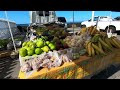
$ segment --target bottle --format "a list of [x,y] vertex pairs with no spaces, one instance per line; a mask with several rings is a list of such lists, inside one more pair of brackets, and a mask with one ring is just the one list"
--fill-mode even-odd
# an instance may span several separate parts
[[107,31],[107,35],[109,39],[112,35],[112,32],[111,31],[113,30],[109,29]]

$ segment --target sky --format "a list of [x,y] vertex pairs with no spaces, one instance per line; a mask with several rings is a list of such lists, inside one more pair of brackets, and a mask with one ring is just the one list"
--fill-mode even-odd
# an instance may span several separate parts
[[[30,20],[29,11],[7,11],[8,19],[12,21],[14,21],[18,24],[26,24],[30,23]],[[74,21],[77,22],[84,21],[90,19],[92,14],[92,11],[74,11]],[[56,11],[56,15],[59,17],[65,17],[67,21],[68,22],[72,22],[73,20],[73,11]],[[110,11],[95,11],[95,16],[109,16],[110,15]],[[120,16],[120,12],[112,12],[112,18],[114,18],[118,16]],[[6,19],[4,11],[0,11],[0,18],[2,18]]]

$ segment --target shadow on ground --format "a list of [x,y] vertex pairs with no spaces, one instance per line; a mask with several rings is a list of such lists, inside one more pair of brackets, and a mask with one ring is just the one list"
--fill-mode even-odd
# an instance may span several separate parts
[[[98,74],[90,78],[93,79],[107,79],[120,70],[120,66],[114,67],[116,66],[112,65],[111,66],[104,70]],[[114,78],[113,77],[113,79],[114,79]]]
[[19,67],[20,69],[19,64],[19,60],[17,59],[12,59],[9,57],[5,58],[0,59],[0,79],[16,79],[18,77]]

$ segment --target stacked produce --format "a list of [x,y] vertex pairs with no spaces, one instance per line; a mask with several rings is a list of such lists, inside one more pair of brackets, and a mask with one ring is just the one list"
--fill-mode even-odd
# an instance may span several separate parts
[[50,28],[44,27],[45,28],[41,27],[38,27],[36,30],[37,35],[40,36],[47,36],[49,40],[54,40],[52,39],[57,37],[59,39],[63,39],[70,34],[67,32],[62,28],[56,28],[58,27],[54,28]]
[[79,35],[68,36],[64,39],[64,43],[65,41],[70,48],[73,47],[81,47],[82,48],[86,40],[90,40],[91,36],[90,36],[89,32],[84,32],[86,33],[83,33]]
[[89,31],[90,34],[92,38],[91,39],[86,41],[85,43],[85,47],[89,56],[102,55],[106,55],[106,52],[113,52],[111,51],[115,49],[113,48],[120,48],[120,41],[115,37],[108,38],[106,33],[104,32],[100,32],[95,28],[97,27],[93,27],[93,26],[86,29],[83,30],[85,31],[81,33],[86,33],[84,32]]
[[27,41],[22,44],[22,47],[19,51],[20,56],[23,57],[28,56],[39,55],[43,53],[43,52],[47,52],[51,51],[56,50],[56,45],[53,43],[49,41],[45,40],[41,38],[38,39],[34,41]]
[[42,27],[41,29],[40,27],[36,29],[36,31],[37,35],[41,37],[42,36],[49,38],[48,39],[48,41],[50,41],[55,44],[56,44],[56,49],[58,50],[68,48],[68,45],[62,40],[65,38],[70,35],[69,34],[69,33],[64,30],[65,29],[59,28],[46,28],[48,27],[44,28]]
[[[44,36],[40,36],[42,37],[33,41],[24,42],[22,45],[22,47],[19,52],[20,56],[23,57],[29,56],[33,56],[34,57],[29,57],[31,58],[25,60],[24,64],[22,65],[21,69],[23,72],[27,72],[33,70],[39,70],[41,68],[45,67],[49,69],[49,68],[58,67],[62,65],[62,64],[66,62],[70,62],[75,59],[81,57],[79,56],[83,54],[87,51],[79,49],[75,47],[77,47],[82,48],[85,42],[85,40],[89,40],[90,38],[89,34],[87,34],[89,32],[82,34],[83,35],[73,36],[69,36],[65,38],[66,39],[63,39],[59,37],[54,37],[51,41],[48,37]],[[74,49],[75,48],[77,49],[78,53],[77,54]],[[74,44],[72,45],[69,44]],[[59,34],[58,36],[60,36]],[[70,38],[70,39],[68,38],[71,37]],[[70,40],[66,40],[68,39]],[[73,42],[74,41],[76,42]]]
[[71,54],[70,56],[70,53],[68,53],[68,50],[66,54],[64,53],[65,54],[55,51],[51,52],[50,50],[48,53],[44,53],[33,58],[31,58],[27,60],[26,61],[21,68],[21,71],[26,72],[33,71],[31,70],[36,70],[36,71],[40,69],[41,68],[48,68],[48,69],[61,66],[64,62],[71,62],[72,60],[70,58]]

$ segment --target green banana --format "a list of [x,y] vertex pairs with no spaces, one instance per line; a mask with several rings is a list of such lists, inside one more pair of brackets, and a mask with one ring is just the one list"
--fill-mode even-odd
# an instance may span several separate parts
[[112,46],[107,37],[106,39],[105,37],[105,41],[107,44],[108,45],[112,48]]
[[101,54],[106,55],[104,51],[94,44],[92,43],[93,48],[99,52]]
[[111,47],[106,44],[100,37],[99,39],[100,43],[108,49],[112,51]]
[[114,38],[112,40],[116,46],[116,47],[120,48],[120,46]]

